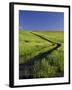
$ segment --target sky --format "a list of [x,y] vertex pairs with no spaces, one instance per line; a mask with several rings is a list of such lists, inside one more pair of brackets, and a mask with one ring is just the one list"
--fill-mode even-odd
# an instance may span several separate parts
[[35,30],[36,31],[37,30],[41,31],[39,30],[45,30],[48,31],[46,30],[51,31],[63,31],[64,29],[64,13],[62,12],[53,12],[39,11],[33,11],[19,10],[19,30],[30,30],[34,31]]

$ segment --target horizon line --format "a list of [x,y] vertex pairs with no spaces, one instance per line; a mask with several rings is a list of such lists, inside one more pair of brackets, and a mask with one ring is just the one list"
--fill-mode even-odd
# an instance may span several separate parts
[[[25,30],[26,31],[65,31],[63,30]],[[24,29],[18,29],[20,30],[24,30]]]

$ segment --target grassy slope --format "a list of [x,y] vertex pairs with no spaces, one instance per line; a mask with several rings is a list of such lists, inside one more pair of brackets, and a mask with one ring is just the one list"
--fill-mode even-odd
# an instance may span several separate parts
[[[43,60],[35,61],[32,67],[31,73],[33,78],[40,77],[56,77],[63,76],[64,70],[64,42],[63,44],[64,40],[64,36],[63,34],[65,33],[61,32],[51,32],[43,31],[45,32],[37,31],[39,32],[35,32],[38,33],[46,38],[47,38],[55,42],[58,42],[62,44],[62,45],[59,49],[54,51],[49,55],[48,56],[48,57],[41,59]],[[36,55],[40,53],[40,51],[43,52],[49,49],[53,48],[52,43],[46,41],[34,35],[29,32],[27,32],[20,30],[20,38],[19,36],[20,40],[20,63],[24,63],[27,58],[34,57],[34,55]]]

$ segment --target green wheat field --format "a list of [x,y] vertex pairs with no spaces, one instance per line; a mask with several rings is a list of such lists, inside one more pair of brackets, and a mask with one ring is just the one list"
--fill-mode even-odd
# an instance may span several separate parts
[[19,79],[24,79],[39,78],[47,78],[62,77],[64,76],[64,32],[62,31],[37,31],[19,30]]

